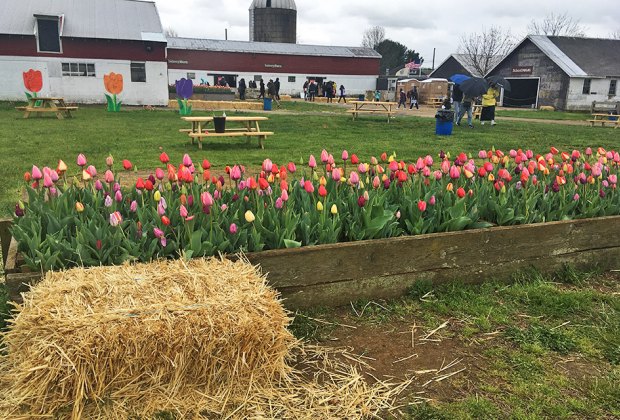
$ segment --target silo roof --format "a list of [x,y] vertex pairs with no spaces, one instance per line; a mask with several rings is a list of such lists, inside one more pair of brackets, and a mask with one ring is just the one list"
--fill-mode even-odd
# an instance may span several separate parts
[[168,40],[168,49],[202,50],[222,52],[290,55],[319,56],[361,58],[375,58],[380,59],[381,55],[372,49],[360,47],[328,46],[285,43],[259,42],[203,39],[171,37]]
[[265,8],[284,9],[288,9],[297,10],[294,0],[269,0],[270,6],[267,6],[268,0],[254,0],[249,10],[257,8]]

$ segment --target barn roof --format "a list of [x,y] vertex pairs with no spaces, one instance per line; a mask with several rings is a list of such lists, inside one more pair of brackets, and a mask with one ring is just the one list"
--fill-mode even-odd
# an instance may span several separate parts
[[223,52],[267,54],[292,55],[319,56],[361,58],[373,58],[380,59],[381,55],[372,49],[359,47],[326,46],[284,43],[236,41],[172,37],[174,38],[168,38],[168,49],[201,50]]
[[62,16],[62,37],[109,39],[136,40],[166,42],[158,12],[153,1],[123,0],[1,0],[0,5],[0,34],[25,35],[34,35],[35,15],[52,16]]
[[[520,48],[526,41],[530,41],[537,47],[570,77],[585,77],[603,78],[611,76],[620,76],[620,40],[610,39],[533,35],[529,35],[520,43],[514,49],[507,57],[511,55]],[[492,71],[502,65],[503,59]]]

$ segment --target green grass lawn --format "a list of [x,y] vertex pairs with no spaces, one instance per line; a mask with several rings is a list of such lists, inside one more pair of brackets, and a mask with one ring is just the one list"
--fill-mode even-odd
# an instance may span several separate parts
[[[620,275],[580,273],[568,268],[553,277],[532,273],[520,276],[514,284],[491,283],[475,286],[455,283],[434,287],[429,283],[417,283],[406,298],[388,302],[359,302],[351,307],[334,310],[321,310],[297,316],[292,328],[296,335],[329,346],[352,346],[354,354],[365,354],[374,368],[373,375],[380,375],[394,360],[417,351],[421,357],[410,364],[400,363],[401,373],[435,367],[425,365],[435,352],[439,353],[448,348],[446,363],[458,358],[463,360],[458,367],[466,369],[443,383],[428,387],[420,387],[426,380],[423,374],[405,398],[404,405],[420,396],[432,401],[410,406],[407,419],[551,419],[620,418]],[[424,350],[420,343],[413,349],[403,350],[402,334],[417,325],[419,338],[446,322],[450,324],[432,336],[438,341],[433,350]],[[355,327],[369,336],[367,340],[355,339],[356,331],[342,325]]]
[[[207,158],[218,168],[235,162],[257,167],[266,157],[278,162],[306,160],[311,153],[317,156],[324,147],[338,156],[343,148],[365,159],[385,151],[398,153],[399,159],[412,160],[421,155],[431,154],[435,157],[440,150],[455,152],[465,151],[474,155],[482,148],[530,148],[538,152],[546,152],[552,144],[560,149],[582,148],[589,146],[618,147],[618,132],[611,129],[505,121],[495,127],[477,126],[474,130],[456,127],[452,136],[439,137],[434,134],[435,119],[410,116],[399,116],[388,125],[383,117],[369,116],[354,121],[337,106],[296,102],[283,105],[287,112],[268,114],[270,120],[261,125],[262,129],[276,132],[266,142],[265,150],[257,149],[255,140],[251,145],[235,138],[221,138],[208,141],[202,151],[189,143],[186,136],[177,130],[188,127],[174,111],[125,110],[119,113],[109,113],[101,106],[81,106],[73,119],[58,120],[50,117],[23,119],[21,113],[14,110],[15,103],[0,103],[0,145],[3,181],[0,185],[0,215],[10,215],[17,198],[23,173],[31,169],[32,165],[56,167],[58,159],[64,159],[74,170],[77,153],[84,153],[92,164],[102,170],[105,157],[111,153],[117,160],[130,159],[139,169],[151,169],[157,167],[160,148],[166,151],[174,162],[179,162],[184,153],[189,153],[195,160]],[[209,112],[196,112],[195,115],[213,115]]]
[[503,110],[500,108],[497,112],[498,117],[508,117],[528,119],[560,120],[586,121],[591,118],[590,113],[584,112],[574,112],[552,111],[530,110],[513,110],[515,109]]

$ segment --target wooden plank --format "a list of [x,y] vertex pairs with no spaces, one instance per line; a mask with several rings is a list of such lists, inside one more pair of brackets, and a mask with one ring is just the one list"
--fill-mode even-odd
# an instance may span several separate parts
[[606,249],[620,246],[620,216],[509,227],[504,227],[374,240],[270,251],[246,255],[253,264],[260,263],[266,272],[277,273],[277,277],[272,279],[278,287],[304,286],[329,283],[336,278],[351,279],[424,272],[437,267],[444,269],[471,267],[492,266],[516,259],[527,260],[532,258],[551,257],[596,249]]
[[10,229],[13,223],[12,219],[8,218],[3,218],[5,219],[0,219],[0,245],[3,264],[6,264],[7,258],[8,257],[11,240],[11,236]]

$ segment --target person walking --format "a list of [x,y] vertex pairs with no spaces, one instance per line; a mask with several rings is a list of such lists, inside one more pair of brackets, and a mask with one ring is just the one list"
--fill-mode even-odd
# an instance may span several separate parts
[[246,91],[246,84],[244,78],[241,78],[238,85],[239,96],[242,101],[246,99],[245,97]]
[[406,109],[407,108],[406,101],[407,97],[405,92],[404,89],[401,88],[399,94],[399,101],[397,109],[399,109],[401,105]]
[[274,81],[274,86],[275,94],[274,96],[279,102],[280,98],[279,92],[280,90],[280,83],[279,78],[276,78],[275,83]]
[[375,102],[379,102],[381,98],[381,92],[378,90],[376,90],[374,94],[374,96]]
[[314,99],[316,95],[317,87],[316,81],[312,80],[309,83],[308,87],[309,101],[314,102]]
[[457,84],[456,83],[453,87],[452,94],[452,101],[454,109],[454,122],[456,123],[458,119],[458,115],[461,113],[461,109],[463,97],[463,93],[460,88],[461,87]]
[[265,96],[265,84],[262,78],[260,80],[259,90],[259,94],[258,99],[263,98],[264,100]]
[[267,92],[268,96],[273,100],[271,101],[275,101],[278,107],[280,107],[280,103],[276,95],[276,90],[275,86],[276,86],[272,79],[270,79],[267,85]]
[[308,97],[309,91],[308,93],[309,82],[310,81],[306,80],[303,85],[303,90],[304,100],[307,101],[308,101]]
[[491,126],[496,125],[495,118],[495,110],[498,97],[499,99],[500,92],[496,84],[492,83],[486,93],[482,97],[482,109],[480,119],[482,125],[485,125],[485,121],[490,121]]
[[340,85],[339,91],[340,89],[340,94],[338,102],[339,104],[341,100],[344,100],[345,105],[346,104],[345,89],[344,85]]
[[467,114],[467,120],[469,128],[474,128],[473,123],[473,114],[472,116],[473,105],[475,102],[476,98],[465,95],[464,94],[460,109],[460,110],[457,116],[456,126],[460,126],[463,117],[466,112]]
[[418,93],[417,88],[415,85],[409,93],[410,101],[410,108],[408,109],[413,109],[414,105],[416,108],[417,109],[419,109],[418,100]]
[[332,103],[333,101],[333,97],[335,96],[333,90],[333,85],[331,82],[327,82],[325,85],[325,94],[327,98],[327,103]]

